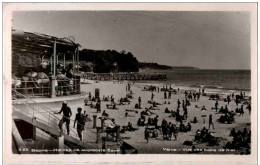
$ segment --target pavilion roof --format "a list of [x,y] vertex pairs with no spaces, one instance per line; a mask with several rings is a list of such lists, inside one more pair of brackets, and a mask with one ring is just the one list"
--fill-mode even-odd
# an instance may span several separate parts
[[12,29],[12,51],[14,52],[27,53],[31,53],[41,55],[41,56],[54,54],[53,53],[54,45],[55,40],[56,42],[56,51],[57,53],[61,53],[74,52],[76,48],[80,47],[80,44],[76,43],[70,39],[68,38],[59,38],[54,36],[43,34],[30,32],[26,32],[19,30]]

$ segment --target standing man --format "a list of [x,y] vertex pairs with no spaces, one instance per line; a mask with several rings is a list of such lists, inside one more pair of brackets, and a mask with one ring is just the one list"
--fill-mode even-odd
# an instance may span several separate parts
[[138,107],[141,108],[141,97],[139,97],[138,100]]
[[212,119],[212,113],[209,117],[209,130],[211,125],[212,125],[214,131],[214,125]]
[[59,123],[59,125],[58,125],[61,131],[62,132],[63,132],[62,127],[62,126],[64,122],[66,123],[67,133],[69,136],[70,131],[69,127],[70,123],[70,118],[72,114],[71,110],[69,106],[67,106],[67,102],[65,100],[62,105],[62,107],[60,111],[58,112],[54,112],[54,114],[61,114],[63,111],[63,116]]
[[148,144],[149,140],[149,131],[147,127],[145,129],[144,135],[145,133],[145,139],[147,142]]
[[80,139],[82,142],[82,132],[84,129],[84,124],[85,118],[84,114],[81,113],[82,109],[83,108],[78,108],[77,110],[78,112],[75,117],[74,126],[73,126],[75,129],[75,125],[77,121],[77,132]]
[[181,101],[180,103],[180,101],[179,98],[177,102],[178,108],[180,108]]
[[249,111],[249,116],[251,113],[251,102],[247,107],[247,108]]
[[156,117],[154,119],[154,123],[156,130],[158,127],[158,117],[160,116],[156,115]]
[[151,97],[151,101],[153,101],[154,95],[152,92]]
[[231,101],[229,94],[227,97],[228,106]]
[[215,106],[216,113],[218,110],[218,101],[216,101]]
[[171,99],[171,90],[169,90],[168,93],[168,99]]

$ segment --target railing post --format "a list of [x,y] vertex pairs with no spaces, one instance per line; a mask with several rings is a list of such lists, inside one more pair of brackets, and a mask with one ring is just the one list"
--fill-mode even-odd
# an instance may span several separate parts
[[93,128],[96,128],[96,123],[97,115],[93,115]]
[[55,98],[56,97],[55,84],[56,77],[55,76],[51,76],[50,79],[50,85],[51,89],[50,94],[50,98]]
[[120,126],[116,126],[116,141],[118,142],[120,138]]
[[97,138],[96,142],[97,144],[100,140],[100,127],[96,127],[97,133],[96,132]]
[[80,94],[81,92],[81,82],[80,84],[81,77],[80,76],[76,76],[77,82],[76,80],[77,84],[77,93]]
[[[37,126],[33,125],[33,140],[36,140],[36,127]],[[34,116],[33,118],[33,123],[37,122],[36,121],[36,118]]]
[[61,149],[61,151],[59,151],[59,154],[64,154],[64,136],[62,133],[60,137],[58,137],[58,149]]
[[101,130],[103,133],[104,129],[104,121],[105,119],[103,117],[99,120],[101,120]]
[[26,100],[26,104],[27,116],[29,114],[28,103],[28,97]]

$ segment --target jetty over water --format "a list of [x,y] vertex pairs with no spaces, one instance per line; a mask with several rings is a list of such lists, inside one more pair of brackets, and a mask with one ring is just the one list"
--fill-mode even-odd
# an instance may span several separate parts
[[81,77],[84,79],[95,80],[99,80],[103,81],[108,80],[143,80],[167,80],[167,76],[166,73],[92,73],[84,72]]

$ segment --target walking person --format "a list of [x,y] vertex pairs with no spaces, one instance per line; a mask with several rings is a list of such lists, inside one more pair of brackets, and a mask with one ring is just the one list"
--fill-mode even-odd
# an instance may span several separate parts
[[151,101],[153,101],[154,95],[152,92],[151,97]]
[[180,101],[179,98],[177,102],[178,108],[180,108],[181,101],[180,103]]
[[85,118],[84,114],[80,113],[82,112],[82,108],[78,108],[77,110],[78,112],[75,117],[74,124],[73,128],[74,127],[75,129],[75,125],[77,122],[77,132],[80,139],[82,142],[82,132],[84,129],[84,124]]
[[218,101],[216,101],[215,104],[215,109],[217,113],[218,110]]
[[228,106],[231,101],[229,94],[227,97]]
[[244,113],[243,105],[241,105],[240,111],[240,115],[238,116],[241,116],[242,114],[242,118]]
[[148,144],[149,140],[149,131],[147,127],[145,129],[144,135],[145,133],[145,138]]
[[251,113],[251,105],[250,103],[247,107],[247,108],[249,111],[249,116]]
[[164,94],[164,99],[167,99],[167,94],[165,89]]
[[168,93],[168,99],[171,99],[171,90],[169,90]]
[[175,127],[177,126],[172,124],[171,131],[172,131],[174,136],[174,140],[177,141],[178,133],[178,129]]
[[67,106],[67,102],[65,100],[62,105],[62,107],[60,111],[58,112],[54,112],[54,114],[59,114],[63,113],[63,116],[58,125],[62,133],[63,131],[62,127],[64,122],[66,123],[67,133],[69,136],[70,131],[69,127],[70,123],[70,118],[72,114],[71,110],[69,106]]
[[209,130],[211,125],[212,125],[214,131],[214,125],[212,119],[212,113],[209,117]]
[[183,110],[184,110],[184,114],[183,115],[185,118],[186,121],[188,116],[188,111],[186,106]]

